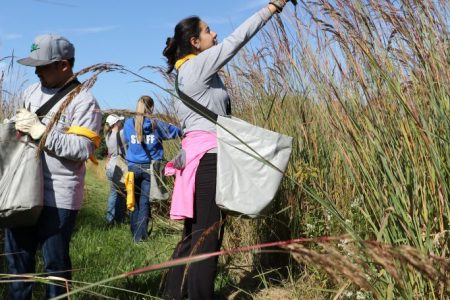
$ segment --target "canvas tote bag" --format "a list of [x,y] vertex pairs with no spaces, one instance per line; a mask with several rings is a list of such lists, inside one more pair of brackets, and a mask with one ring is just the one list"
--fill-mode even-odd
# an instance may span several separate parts
[[[0,228],[8,228],[30,226],[35,224],[42,210],[44,193],[44,185],[42,164],[40,155],[37,155],[37,144],[27,135],[19,133],[15,128],[15,123],[8,123],[6,124],[0,124]],[[39,116],[45,116],[57,102],[74,88],[80,84],[77,79],[70,82],[59,91],[40,108],[35,112]]]
[[114,183],[119,185],[124,186],[126,173],[128,172],[128,166],[126,160],[122,155],[118,155],[116,158],[116,163],[113,175],[113,181]]
[[179,90],[177,77],[175,84],[178,94],[185,105],[216,124],[218,149],[217,158],[216,204],[222,209],[229,213],[243,215],[254,218],[263,214],[275,197],[288,163],[292,148],[292,138],[251,124],[237,118],[219,116],[197,102]]
[[288,136],[256,126],[234,117],[230,118],[218,116],[217,124],[218,154],[216,196],[216,204],[223,209],[252,217],[256,217],[264,212],[275,196],[287,166],[292,148],[292,138]]
[[166,187],[165,177],[163,173],[164,169],[164,163],[160,160],[152,160],[150,164],[150,193],[149,197],[150,201],[160,201],[169,199],[169,194]]
[[0,124],[0,196],[0,227],[5,228],[24,226],[31,226],[37,221],[43,205],[43,171],[40,156],[37,155],[37,146],[28,135],[16,134],[15,123]]
[[125,148],[122,141],[120,134],[118,130],[116,138],[118,146],[119,152],[117,156],[115,158],[115,164],[113,174],[112,181],[121,188],[125,188],[125,182],[126,174],[128,171],[128,164],[125,158],[126,152]]

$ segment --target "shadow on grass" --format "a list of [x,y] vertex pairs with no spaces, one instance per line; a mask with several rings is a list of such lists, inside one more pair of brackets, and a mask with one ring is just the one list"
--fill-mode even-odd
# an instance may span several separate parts
[[251,271],[245,271],[241,274],[238,285],[228,285],[222,288],[217,294],[218,299],[223,300],[238,299],[247,300],[253,300],[259,292],[270,287],[283,287],[291,272],[299,274],[303,268],[295,263],[292,265],[276,268],[260,267]]
[[76,294],[71,298],[78,299],[96,299],[107,298],[131,300],[144,299],[159,299],[161,275],[155,273],[150,276],[146,275],[126,278],[120,280],[109,284],[108,285],[116,287],[118,289],[108,288],[106,287],[94,288],[88,291]]
[[86,227],[98,230],[102,229],[106,229],[106,219],[101,216],[98,212],[96,212],[92,209],[87,208],[82,210],[78,213],[75,229],[74,232],[75,233],[81,224],[84,227]]
[[[263,290],[274,287],[282,287],[293,278],[298,277],[303,271],[303,266],[299,265],[292,257],[289,252],[278,247],[265,248],[260,252],[253,254],[252,259],[252,266],[239,272],[239,281],[224,286],[220,292],[219,299],[255,299],[255,295]],[[298,236],[298,232],[290,224],[291,220],[290,215],[283,211],[283,207],[287,205],[281,201],[275,201],[272,207],[272,211],[277,211],[281,212],[265,218],[260,218],[252,225],[256,227],[253,243],[262,244],[275,241],[286,241]],[[237,277],[232,275],[233,271],[226,270],[227,264],[223,272],[224,278],[230,278]],[[226,259],[225,262],[231,262],[233,259]]]

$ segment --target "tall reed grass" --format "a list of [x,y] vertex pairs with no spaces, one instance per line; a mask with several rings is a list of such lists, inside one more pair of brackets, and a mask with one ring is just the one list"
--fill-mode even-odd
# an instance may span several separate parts
[[[274,19],[271,27],[264,32],[257,46],[245,50],[223,74],[234,98],[240,99],[234,107],[234,113],[263,126],[295,137],[296,141],[286,179],[274,209],[279,213],[258,223],[246,237],[245,243],[254,243],[263,239],[341,234],[350,233],[355,239],[368,239],[399,246],[409,245],[423,253],[448,258],[450,214],[449,189],[449,135],[450,75],[449,2],[428,0],[410,1],[355,0],[335,1],[320,0],[313,2],[302,1],[297,8]],[[367,256],[369,266],[377,271],[370,281],[376,292],[371,296],[384,298],[389,292],[392,297],[412,299],[424,297],[433,299],[448,296],[448,288],[432,280],[416,269],[394,277],[381,265]],[[239,233],[244,226],[238,220],[230,227]],[[261,228],[269,228],[269,234],[261,237]],[[408,267],[398,262],[394,262],[395,268],[403,269]],[[246,224],[244,233],[250,231]]]
[[20,94],[23,90],[26,83],[25,75],[20,69],[14,68],[14,54],[10,55],[12,56],[0,57],[0,121],[2,121],[6,118],[10,118],[13,114],[14,109],[20,104]]

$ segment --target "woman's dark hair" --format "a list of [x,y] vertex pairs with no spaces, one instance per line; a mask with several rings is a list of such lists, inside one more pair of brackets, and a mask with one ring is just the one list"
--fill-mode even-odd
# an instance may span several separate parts
[[173,37],[169,37],[166,42],[166,46],[164,50],[163,49],[163,54],[167,59],[168,68],[167,73],[171,73],[173,71],[176,61],[184,56],[193,52],[193,48],[189,40],[193,37],[198,38],[200,35],[200,25],[201,19],[197,16],[192,16],[182,20],[176,25]]

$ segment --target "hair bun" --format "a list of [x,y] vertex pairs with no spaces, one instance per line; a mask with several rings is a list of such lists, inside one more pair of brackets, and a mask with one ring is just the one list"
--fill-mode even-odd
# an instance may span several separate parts
[[166,41],[166,46],[169,46],[175,42],[175,39],[172,37],[168,37]]

